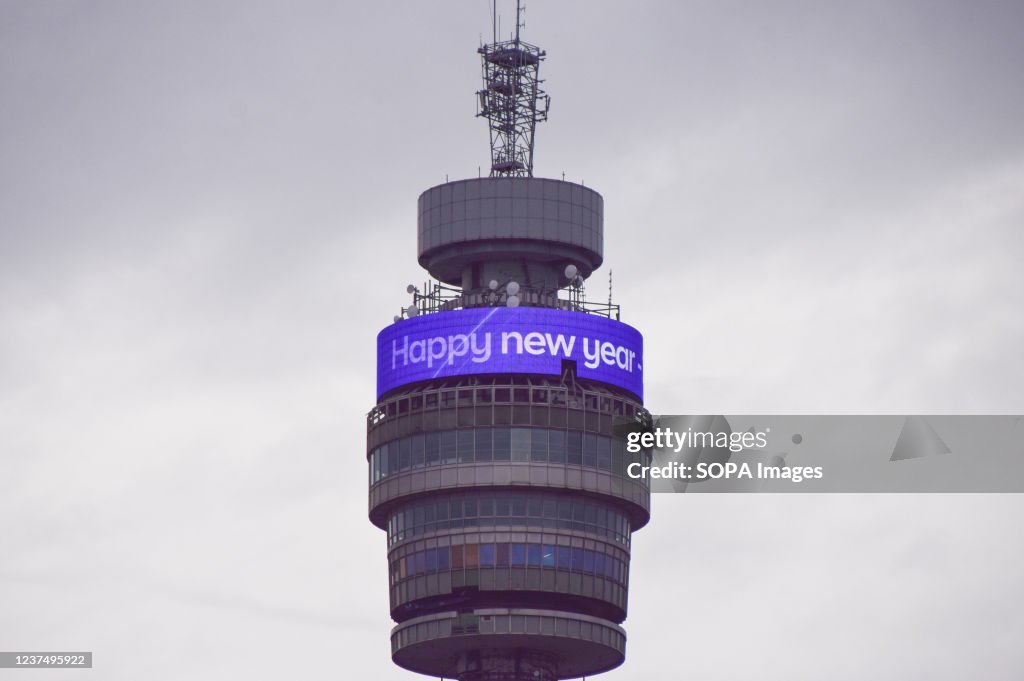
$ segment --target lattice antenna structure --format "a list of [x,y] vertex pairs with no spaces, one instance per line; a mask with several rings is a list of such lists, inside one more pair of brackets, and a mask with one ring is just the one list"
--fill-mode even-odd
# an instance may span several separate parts
[[534,146],[536,123],[547,120],[550,104],[550,96],[540,89],[539,66],[547,52],[520,39],[523,7],[517,0],[515,35],[508,40],[498,41],[496,30],[493,42],[481,46],[478,51],[482,58],[483,89],[477,92],[478,102],[477,116],[488,119],[491,150],[491,176],[533,176]]

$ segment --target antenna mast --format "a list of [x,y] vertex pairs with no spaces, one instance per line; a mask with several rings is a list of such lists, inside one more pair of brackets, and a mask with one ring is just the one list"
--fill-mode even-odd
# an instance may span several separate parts
[[[497,41],[497,29],[492,43],[481,46],[478,51],[482,58],[483,89],[477,92],[478,100],[477,116],[488,119],[491,150],[491,176],[533,176],[534,141],[536,124],[547,119],[551,98],[540,89],[539,64],[546,57],[546,52],[520,39],[524,7],[517,1],[515,34],[510,40]],[[496,21],[497,12],[495,0],[492,21]]]

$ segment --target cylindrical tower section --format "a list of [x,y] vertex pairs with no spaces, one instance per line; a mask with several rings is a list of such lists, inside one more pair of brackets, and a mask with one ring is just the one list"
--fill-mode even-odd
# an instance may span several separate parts
[[[629,452],[614,426],[643,417],[643,339],[638,331],[618,320],[556,303],[570,264],[585,278],[602,262],[602,200],[598,193],[574,183],[529,178],[488,178],[443,184],[420,196],[420,262],[440,281],[463,287],[461,301],[476,300],[475,304],[401,319],[378,334],[378,402],[368,417],[369,517],[387,536],[393,660],[405,668],[428,675],[470,681],[551,680],[597,674],[623,662],[631,535],[649,520],[650,491],[646,480],[628,476],[629,465],[644,462],[645,452]],[[523,307],[496,306],[494,297],[467,295],[467,291],[484,290],[492,279],[502,285],[515,280],[522,288]]]
[[582,185],[559,180],[522,177],[488,177],[451,182],[436,186],[421,193],[418,205],[418,262],[440,281],[463,288],[466,293],[484,290],[492,279],[502,283],[513,279],[528,290],[553,294],[567,283],[563,272],[566,264],[575,264],[584,279],[603,262],[603,199],[599,193]]

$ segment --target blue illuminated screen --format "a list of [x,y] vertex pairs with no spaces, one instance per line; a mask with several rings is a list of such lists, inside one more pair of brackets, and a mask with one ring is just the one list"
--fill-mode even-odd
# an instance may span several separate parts
[[561,375],[563,360],[575,360],[578,377],[605,382],[622,388],[643,399],[642,361],[643,339],[639,331],[623,323],[600,316],[570,311],[541,308],[488,307],[433,313],[402,320],[387,327],[378,334],[377,397],[401,385],[437,378],[475,374],[518,373]]

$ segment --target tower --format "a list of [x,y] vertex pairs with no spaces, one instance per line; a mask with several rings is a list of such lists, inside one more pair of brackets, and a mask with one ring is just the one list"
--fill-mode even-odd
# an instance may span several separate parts
[[547,115],[549,100],[539,89],[538,68],[545,52],[520,40],[519,7],[514,37],[481,46],[484,87],[478,94],[478,114],[489,121],[492,159],[491,176],[443,183],[421,193],[418,204],[418,261],[437,282],[407,289],[414,300],[377,337],[377,405],[368,413],[369,518],[387,534],[393,662],[411,671],[463,681],[550,681],[600,673],[623,663],[631,535],[649,521],[650,492],[646,479],[631,479],[626,468],[647,454],[630,452],[614,428],[644,418],[642,335],[621,321],[616,304],[588,302],[583,284],[603,261],[603,199],[596,191],[569,181],[533,178],[534,128]]

